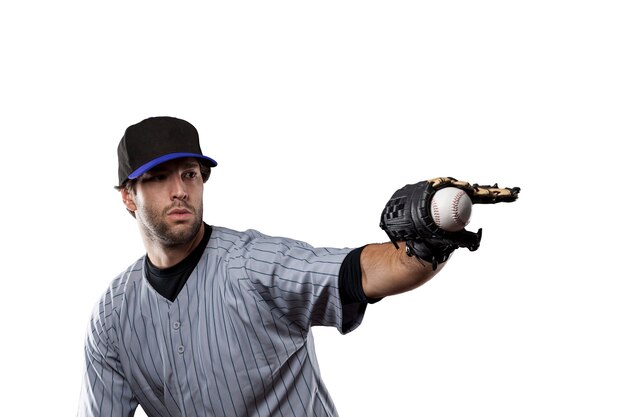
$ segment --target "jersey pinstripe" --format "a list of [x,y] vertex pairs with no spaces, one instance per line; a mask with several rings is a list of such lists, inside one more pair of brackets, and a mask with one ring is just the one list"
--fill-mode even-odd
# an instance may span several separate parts
[[239,232],[221,227],[213,227],[212,235],[201,259],[176,299],[172,303],[151,288],[144,276],[144,256],[114,280],[95,307],[85,341],[85,370],[78,411],[78,417],[107,416],[131,416],[139,403],[150,417],[191,416],[336,416],[335,407],[321,379],[310,328],[317,325],[334,326],[341,332],[351,331],[359,325],[365,310],[365,305],[342,306],[337,281],[340,265],[350,249],[316,248],[295,240],[266,236],[256,231]]

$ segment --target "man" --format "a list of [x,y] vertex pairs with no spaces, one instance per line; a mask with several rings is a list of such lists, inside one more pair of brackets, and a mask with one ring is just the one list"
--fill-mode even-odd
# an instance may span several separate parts
[[[481,236],[470,232],[446,233],[413,218],[418,226],[405,224],[411,215],[407,208],[422,204],[436,188],[429,181],[398,190],[382,214],[381,225],[393,242],[373,244],[354,249],[315,248],[296,240],[267,236],[254,230],[239,232],[203,222],[203,188],[217,162],[201,152],[197,130],[188,122],[173,117],[153,117],[127,128],[118,148],[120,193],[126,209],[135,217],[147,253],[114,280],[94,309],[85,344],[86,364],[78,416],[132,416],[139,403],[149,416],[334,416],[337,412],[321,379],[310,331],[314,325],[334,326],[344,334],[359,326],[368,303],[420,286],[436,274],[453,250],[461,246],[476,250]],[[493,202],[514,200],[519,190],[491,188],[488,193]],[[445,178],[442,184],[467,188],[474,195],[484,194],[486,189]],[[493,197],[499,193],[508,193],[508,199]]]

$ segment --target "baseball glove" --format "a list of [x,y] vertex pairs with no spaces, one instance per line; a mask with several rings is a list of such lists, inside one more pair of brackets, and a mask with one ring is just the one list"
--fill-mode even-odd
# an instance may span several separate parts
[[482,234],[482,228],[475,233],[465,229],[455,232],[446,231],[437,226],[430,213],[430,206],[432,198],[435,192],[446,187],[454,187],[462,189],[468,194],[473,204],[493,204],[501,202],[512,202],[516,200],[520,191],[520,187],[508,188],[501,188],[496,184],[492,186],[479,185],[457,180],[451,177],[440,177],[408,185],[396,191],[386,205],[381,215],[380,226],[387,234],[396,247],[399,248],[397,241],[406,241],[406,252],[408,256],[415,256],[420,259],[431,263],[434,271],[438,264],[447,261],[453,251],[461,247],[474,251],[478,249]]

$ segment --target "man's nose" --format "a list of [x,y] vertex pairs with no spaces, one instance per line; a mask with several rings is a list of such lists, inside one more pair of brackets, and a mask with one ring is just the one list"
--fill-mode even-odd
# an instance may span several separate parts
[[173,182],[171,186],[171,199],[186,199],[187,195],[186,186],[183,180],[180,176],[173,176]]

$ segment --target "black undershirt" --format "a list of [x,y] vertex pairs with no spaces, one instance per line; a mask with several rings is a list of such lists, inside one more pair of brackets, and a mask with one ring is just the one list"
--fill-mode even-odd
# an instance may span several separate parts
[[348,254],[342,263],[339,273],[339,283],[340,297],[343,305],[354,303],[367,303],[372,304],[381,300],[383,298],[370,298],[365,295],[362,285],[362,271],[360,261],[361,253],[365,246],[353,250]]
[[177,264],[169,268],[161,269],[157,267],[146,257],[145,267],[147,280],[154,289],[161,295],[171,301],[174,301],[180,292],[202,256],[210,238],[213,229],[208,224],[204,223],[204,231],[202,240],[198,245],[187,257]]
[[[202,240],[198,245],[187,257],[177,264],[169,268],[161,269],[155,266],[146,255],[145,267],[147,280],[150,284],[160,295],[173,302],[180,292],[202,256],[212,233],[212,227],[204,223],[204,232]],[[342,304],[363,303],[373,303],[380,300],[366,297],[362,288],[362,275],[360,263],[360,257],[363,247],[351,251],[344,259],[339,272],[339,288]]]

